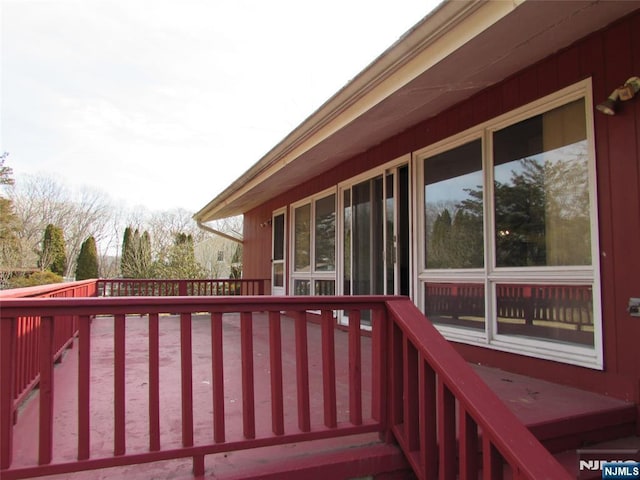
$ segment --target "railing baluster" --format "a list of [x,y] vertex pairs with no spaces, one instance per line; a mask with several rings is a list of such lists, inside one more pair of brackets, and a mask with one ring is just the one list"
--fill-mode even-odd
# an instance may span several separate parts
[[13,448],[13,416],[15,366],[17,335],[16,337],[18,318],[14,317],[10,318],[2,317],[0,321],[0,376],[2,384],[0,391],[0,469],[7,469],[11,465]]
[[12,320],[15,322],[15,331],[16,339],[14,356],[15,360],[15,374],[12,375],[12,385],[15,395],[19,395],[26,386],[26,379],[31,371],[31,343],[29,333],[27,326],[31,317],[18,317]]
[[437,422],[436,381],[436,373],[424,358],[420,358],[419,379],[420,424],[421,439],[420,450],[420,458],[424,471],[424,478],[436,478],[438,470]]
[[462,404],[459,404],[459,410],[458,414],[459,424],[459,475],[461,480],[470,479],[477,479],[478,475],[478,433],[477,424],[467,412]]
[[114,320],[114,455],[124,455],[126,451],[125,413],[126,411],[125,386],[125,314],[116,314]]
[[415,347],[406,336],[403,340],[403,357],[404,361],[403,378],[404,420],[405,438],[407,447],[411,452],[419,449],[419,433],[418,384],[418,354]]
[[335,355],[334,322],[332,310],[323,310],[321,316],[322,354],[323,397],[324,409],[324,425],[330,428],[335,428],[337,424],[336,378],[335,367]]
[[380,309],[373,310],[372,327],[372,373],[372,418],[380,422],[383,426],[383,428],[387,428],[387,388],[388,384],[387,371],[387,359],[386,338],[387,333],[386,322],[386,314],[384,310]]
[[269,344],[270,348],[271,390],[272,428],[273,434],[280,435],[284,434],[284,421],[283,388],[282,346],[281,333],[281,320],[279,311],[269,311]]
[[214,418],[213,422],[214,430],[214,442],[221,443],[225,441],[224,393],[223,343],[222,313],[216,312],[211,314],[211,336],[213,389],[213,412]]
[[310,411],[309,388],[308,357],[307,328],[306,311],[298,311],[294,313],[295,329],[296,355],[297,360],[296,367],[297,389],[298,413],[298,425],[300,430],[304,432],[310,431]]
[[455,397],[444,383],[441,378],[438,378],[438,430],[440,459],[439,464],[441,471],[440,478],[445,480],[456,479],[456,429],[455,406]]
[[90,317],[85,315],[79,316],[78,349],[78,456],[78,460],[87,460],[90,456],[90,323]]
[[483,480],[503,480],[503,466],[502,457],[499,452],[491,441],[488,435],[484,434],[482,442],[483,442]]
[[360,326],[361,314],[360,310],[353,309],[349,311],[349,390],[350,422],[355,425],[362,425],[362,390],[361,367],[361,337]]
[[253,325],[251,312],[241,312],[241,343],[242,385],[243,407],[243,432],[246,439],[251,439],[255,438],[255,411],[254,388],[253,349]]
[[389,322],[389,332],[390,330],[389,340],[390,356],[389,360],[390,364],[390,373],[389,378],[391,395],[390,402],[390,416],[389,420],[392,427],[403,423],[403,403],[402,399],[403,389],[402,374],[403,363],[402,354],[403,350],[402,343],[403,336],[401,330],[395,322]]
[[149,387],[148,391],[149,399],[149,447],[151,451],[160,451],[160,399],[159,384],[160,380],[159,375],[159,316],[156,312],[149,315],[149,331],[148,335],[149,361]]
[[193,446],[193,395],[192,372],[192,322],[190,313],[180,313],[180,320],[181,383],[181,401],[182,423],[182,446]]
[[40,339],[40,371],[39,394],[40,399],[39,406],[39,459],[38,463],[42,465],[50,463],[52,458],[53,434],[53,401],[54,385],[53,366],[54,318],[50,316],[44,316],[41,318]]

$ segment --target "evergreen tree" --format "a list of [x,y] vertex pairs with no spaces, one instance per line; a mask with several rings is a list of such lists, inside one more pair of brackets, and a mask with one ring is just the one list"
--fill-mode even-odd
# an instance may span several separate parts
[[177,233],[174,238],[174,242],[167,253],[166,257],[157,260],[154,265],[154,278],[177,279],[192,279],[204,277],[204,271],[200,264],[195,260],[194,242],[192,236],[184,233]]
[[80,252],[78,257],[76,269],[76,280],[80,280],[96,278],[99,276],[98,269],[98,258],[96,244],[94,237],[90,236],[82,244]]
[[132,243],[132,231],[131,227],[126,227],[123,238],[122,250],[121,259],[121,267],[120,267],[122,278],[132,278],[131,271]]
[[65,243],[62,229],[51,224],[48,224],[45,230],[38,265],[43,270],[49,270],[57,275],[64,276],[67,268],[67,259],[65,251]]
[[138,230],[132,231],[132,227],[127,227],[124,234],[123,241],[121,263],[121,275],[125,278],[147,278],[151,276],[151,242],[149,234],[145,231],[142,236]]
[[150,234],[146,231],[144,231],[139,240],[139,270],[141,275],[140,278],[145,278],[151,276],[152,266],[151,241]]

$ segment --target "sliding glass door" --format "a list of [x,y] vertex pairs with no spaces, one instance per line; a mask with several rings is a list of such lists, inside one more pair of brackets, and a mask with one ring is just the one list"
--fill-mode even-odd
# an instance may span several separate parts
[[386,170],[384,173],[342,189],[343,249],[342,287],[344,295],[409,295],[409,182],[408,165]]

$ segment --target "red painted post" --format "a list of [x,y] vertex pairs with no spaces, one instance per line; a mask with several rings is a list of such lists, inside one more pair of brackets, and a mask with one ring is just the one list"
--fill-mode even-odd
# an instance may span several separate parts
[[418,354],[415,347],[406,336],[403,340],[403,355],[404,359],[403,380],[404,418],[405,437],[407,448],[411,451],[419,450],[419,408],[418,401],[419,397],[418,390]]
[[388,361],[386,345],[386,335],[387,331],[386,322],[386,311],[381,309],[377,309],[373,311],[372,326],[372,417],[380,422],[383,430],[387,428],[388,389],[388,379],[386,366]]
[[269,336],[270,356],[271,378],[271,398],[272,420],[272,430],[275,435],[284,435],[284,418],[283,395],[283,380],[281,326],[280,311],[269,311]]
[[13,406],[16,360],[16,348],[17,318],[0,318],[0,384],[3,386],[0,390],[0,469],[8,469],[12,462],[13,432]]
[[[389,417],[390,427],[403,423],[403,406],[402,397],[403,393],[402,370],[403,366],[402,353],[403,349],[402,344],[403,335],[400,329],[395,322],[389,322],[389,379],[391,396],[389,402]],[[387,441],[391,440],[388,437]]]
[[294,313],[295,329],[296,353],[297,403],[298,401],[298,425],[300,430],[304,432],[310,431],[310,411],[309,388],[308,353],[307,332],[306,311],[298,311]]
[[211,313],[211,333],[212,337],[211,341],[212,355],[213,397],[214,433],[214,442],[221,443],[225,441],[224,395],[223,343],[222,317],[222,313]]
[[50,464],[52,458],[53,436],[53,402],[54,394],[53,360],[54,350],[53,346],[54,320],[52,316],[43,316],[41,319],[40,338],[40,371],[39,394],[39,444],[38,465]]
[[241,312],[241,353],[242,375],[243,413],[243,431],[245,439],[251,439],[255,438],[255,411],[254,388],[253,348],[253,331],[252,316],[251,312]]
[[324,422],[327,427],[334,429],[337,425],[336,383],[335,360],[334,322],[332,310],[323,310],[321,316],[322,353],[323,391],[324,415]]
[[[34,341],[33,334],[29,328],[32,317],[19,317],[15,319],[16,325],[16,332],[17,334],[15,348],[15,372],[13,378],[14,383],[13,387],[16,395],[20,394],[26,386],[31,378],[33,378],[37,375],[39,363],[34,362],[35,353],[38,349],[33,346]],[[39,336],[34,339],[39,343]]]
[[[182,428],[182,444],[184,447],[193,446],[193,395],[192,372],[192,325],[190,313],[180,313],[180,338],[181,370]],[[180,286],[187,284],[181,281]]]
[[149,336],[148,340],[149,344],[149,387],[148,391],[149,399],[149,445],[150,451],[160,451],[160,397],[159,384],[160,380],[159,375],[159,316],[156,312],[149,315]]
[[353,309],[349,311],[349,325],[348,329],[349,347],[349,398],[350,422],[354,425],[362,425],[362,391],[361,368],[361,334],[360,329],[361,311]]
[[484,480],[503,480],[503,471],[502,458],[500,454],[493,444],[488,435],[483,435],[483,450],[482,454],[483,458],[483,466],[482,468]]
[[456,478],[456,463],[457,458],[456,451],[456,429],[455,406],[455,397],[443,382],[442,379],[438,379],[438,433],[440,449],[439,465],[441,470],[440,473],[440,478],[444,480],[452,480]]
[[438,470],[437,422],[436,381],[436,376],[435,372],[429,364],[421,356],[420,361],[419,378],[420,424],[421,440],[420,451],[421,463],[424,467],[424,478],[436,478]]
[[114,320],[114,456],[124,455],[126,451],[125,426],[126,398],[125,400],[125,314],[116,314]]
[[90,317],[85,315],[79,317],[78,350],[78,456],[78,460],[87,460],[90,456]]
[[192,472],[194,477],[200,477],[204,476],[205,470],[205,468],[204,455],[197,455],[192,458],[193,463]]
[[478,459],[479,449],[477,424],[473,419],[466,411],[463,405],[459,403],[458,419],[459,417],[459,470],[461,479],[478,479]]

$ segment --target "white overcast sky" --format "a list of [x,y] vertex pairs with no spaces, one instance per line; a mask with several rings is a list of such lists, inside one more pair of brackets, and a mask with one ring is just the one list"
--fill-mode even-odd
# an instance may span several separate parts
[[437,0],[325,0],[321,1],[245,0],[1,0],[1,99],[0,152],[10,152],[6,164],[13,168],[17,182],[24,175],[50,175],[71,188],[87,187],[105,192],[114,200],[133,208],[139,205],[154,210],[182,208],[195,212],[217,195],[438,4]]

